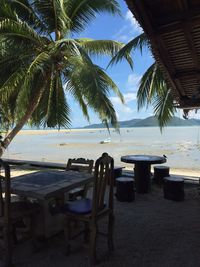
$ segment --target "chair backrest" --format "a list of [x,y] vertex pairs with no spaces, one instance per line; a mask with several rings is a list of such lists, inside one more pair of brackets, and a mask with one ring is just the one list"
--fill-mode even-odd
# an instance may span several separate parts
[[81,158],[77,158],[72,159],[69,159],[67,163],[66,170],[72,170],[76,171],[92,173],[93,167],[93,165],[94,161],[92,160]]
[[[94,175],[95,179],[94,181],[93,196],[93,200],[92,215],[95,217],[99,211],[100,211],[105,208],[105,202],[106,204],[108,209],[113,209],[113,194],[114,174],[114,162],[113,158],[108,155],[107,153],[103,153],[101,157],[95,161],[95,170]],[[105,199],[106,193],[106,189],[108,193],[107,199]]]
[[[10,187],[10,168],[8,164],[4,162],[0,158],[0,217],[3,217],[3,215],[5,219],[5,223],[8,223],[10,211],[11,194]],[[4,184],[4,191],[2,185],[2,184]],[[4,198],[3,196],[3,192],[5,193]]]

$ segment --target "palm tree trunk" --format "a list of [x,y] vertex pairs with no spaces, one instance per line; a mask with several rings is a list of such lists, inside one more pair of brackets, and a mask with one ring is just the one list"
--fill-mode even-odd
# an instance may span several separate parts
[[6,148],[7,148],[13,139],[22,128],[27,122],[31,116],[33,112],[34,112],[38,105],[42,95],[45,89],[45,86],[43,86],[35,95],[33,99],[30,104],[25,113],[22,117],[17,123],[16,125],[9,133],[4,139],[5,140],[1,141],[0,148],[0,157],[1,157]]

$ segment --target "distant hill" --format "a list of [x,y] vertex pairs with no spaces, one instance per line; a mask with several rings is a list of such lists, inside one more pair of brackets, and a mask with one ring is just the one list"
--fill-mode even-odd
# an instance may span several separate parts
[[[174,117],[168,122],[167,126],[191,126],[200,125],[200,120],[189,119],[187,120],[176,117]],[[134,127],[151,127],[158,126],[158,122],[156,118],[157,117],[151,116],[136,123]]]
[[[125,121],[121,121],[119,122],[120,126],[120,128],[123,128],[134,127],[136,123],[141,121],[143,119],[133,119],[131,120]],[[105,124],[101,123],[102,124],[93,124],[83,127],[86,128],[105,128]],[[108,126],[111,127],[111,125]]]
[[[119,122],[120,128],[137,127],[158,127],[158,122],[156,118],[157,117],[152,116],[144,119],[134,119],[126,121],[121,121]],[[173,117],[169,122],[167,125],[168,126],[175,126],[173,127],[180,126],[195,126],[199,125],[200,127],[200,120],[198,119],[187,119],[187,120],[176,117]],[[105,128],[105,125],[101,123],[102,124],[93,124],[83,127],[86,128]],[[110,124],[109,126],[111,126]]]

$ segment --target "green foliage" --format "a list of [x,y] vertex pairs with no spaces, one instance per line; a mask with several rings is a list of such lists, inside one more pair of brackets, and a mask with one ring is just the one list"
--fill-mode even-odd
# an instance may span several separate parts
[[143,32],[142,34],[138,36],[122,47],[115,55],[110,62],[109,65],[112,65],[117,63],[121,61],[122,61],[125,57],[128,62],[131,68],[133,69],[133,62],[130,57],[130,55],[131,51],[136,49],[140,49],[141,53],[142,53],[143,48],[146,46],[148,46],[148,41],[145,34]]
[[95,18],[97,13],[107,12],[113,15],[116,14],[120,14],[119,3],[115,0],[75,0],[77,1],[71,0],[67,0],[69,1],[65,1],[66,5],[66,12],[71,21],[68,31],[73,33],[74,32],[78,33],[84,30],[87,24],[88,25]]
[[155,63],[150,66],[141,79],[139,88],[137,93],[138,105],[138,109],[139,109],[145,106],[148,107],[148,105],[152,105],[153,107],[154,113],[158,120],[161,131],[164,126],[168,123],[176,111],[176,109],[173,104],[173,99],[171,94],[171,90],[168,87],[162,74],[156,63]]
[[[109,99],[109,95],[111,91],[118,95],[123,103],[123,98],[116,85],[106,73],[92,62],[90,56],[98,56],[105,55],[114,56],[123,47],[122,43],[109,40],[73,39],[69,37],[75,32],[81,32],[95,17],[97,13],[106,12],[113,14],[120,14],[118,2],[114,0],[51,0],[10,0],[8,1],[2,0],[0,8],[0,98],[1,108],[0,115],[3,120],[7,119],[8,125],[12,127],[13,123],[21,126],[28,121],[30,125],[48,127],[69,127],[71,123],[70,114],[70,108],[67,100],[69,94],[77,101],[82,109],[84,115],[89,121],[89,113],[88,108],[90,108],[98,114],[102,121],[108,122],[116,127],[118,126],[115,111],[112,104]],[[125,57],[128,62],[132,62],[127,52]]]
[[[141,78],[139,88],[137,94],[138,110],[144,107],[148,108],[149,104],[153,106],[154,113],[158,120],[159,125],[161,130],[170,120],[175,113],[176,109],[173,104],[173,98],[171,94],[171,90],[168,87],[162,74],[162,73],[155,62],[148,68]],[[117,52],[110,62],[109,65],[120,62],[125,56],[125,58],[130,55],[131,51],[133,51],[138,48],[142,54],[144,47],[149,47],[149,42],[147,36],[143,33],[142,33],[127,44],[123,46],[121,50]],[[127,58],[131,68],[133,68],[133,62]]]

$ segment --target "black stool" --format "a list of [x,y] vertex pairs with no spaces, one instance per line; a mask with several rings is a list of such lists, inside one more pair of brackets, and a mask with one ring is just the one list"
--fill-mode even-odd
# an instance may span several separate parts
[[122,169],[125,167],[121,167],[115,166],[114,169],[114,177],[115,179],[121,176],[122,176]]
[[167,166],[154,166],[154,177],[155,183],[160,185],[163,184],[163,178],[166,177],[170,176],[169,173],[170,168]]
[[[113,170],[113,174],[114,184],[115,187],[116,183],[116,178],[120,177],[121,175],[122,177],[122,169],[125,167],[121,167],[115,166]],[[108,184],[110,184],[110,182],[108,179]]]
[[163,189],[164,193],[164,198],[167,199],[177,201],[183,201],[184,199],[184,180],[185,179],[174,176],[169,176],[171,177],[165,177],[164,180],[164,185]]
[[116,179],[116,197],[118,201],[125,202],[130,202],[134,200],[135,199],[134,188],[134,179],[132,178],[122,177],[120,177]]

